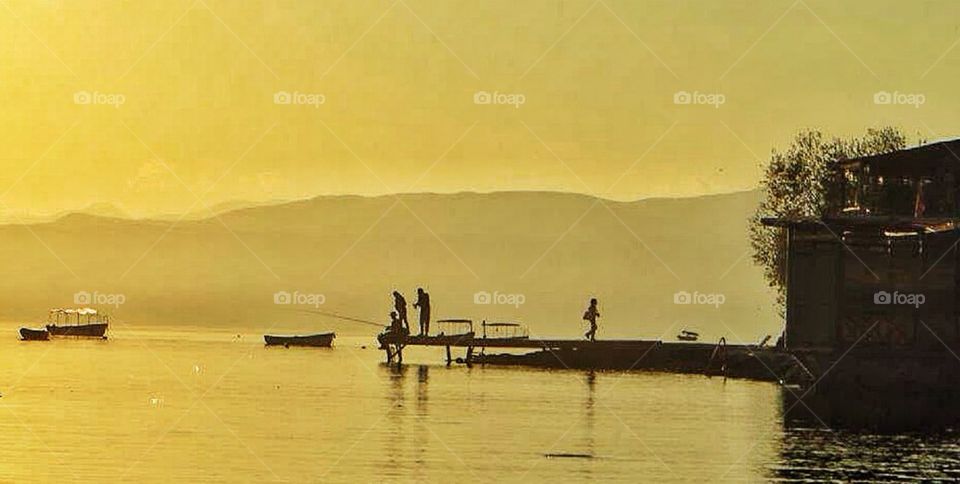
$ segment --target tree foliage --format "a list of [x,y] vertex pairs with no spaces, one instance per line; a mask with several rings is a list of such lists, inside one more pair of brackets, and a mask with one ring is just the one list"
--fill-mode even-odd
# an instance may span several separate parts
[[892,127],[870,128],[862,137],[847,138],[829,137],[820,131],[811,129],[799,132],[789,147],[784,151],[773,150],[761,184],[764,197],[750,223],[750,237],[754,262],[763,268],[765,278],[770,286],[776,288],[781,307],[785,301],[786,231],[764,226],[759,222],[762,217],[795,218],[818,218],[825,215],[839,195],[839,162],[847,159],[896,151],[906,147],[907,138],[900,129]]

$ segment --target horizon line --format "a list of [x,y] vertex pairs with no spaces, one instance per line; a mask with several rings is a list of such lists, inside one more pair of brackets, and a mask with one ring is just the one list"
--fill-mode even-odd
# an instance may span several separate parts
[[[73,215],[80,215],[108,219],[142,221],[164,221],[171,217],[180,218],[184,221],[194,221],[205,220],[229,213],[248,209],[272,207],[321,199],[345,198],[362,199],[374,199],[396,197],[423,196],[489,195],[510,194],[535,194],[579,196],[619,204],[625,204],[661,200],[680,200],[733,195],[754,192],[760,190],[759,186],[754,188],[712,192],[693,195],[657,195],[628,199],[611,198],[603,195],[578,191],[539,189],[534,190],[514,189],[480,191],[474,190],[400,192],[369,194],[341,193],[327,193],[298,198],[283,198],[260,200],[233,199],[209,204],[204,207],[184,213],[175,211],[154,213],[141,216],[132,215],[122,203],[106,201],[93,202],[81,208],[66,209],[55,212],[30,214],[14,210],[0,211],[0,217],[18,219],[24,218],[28,220],[14,220],[0,221],[0,225],[28,225],[54,222]],[[115,215],[101,214],[90,211],[98,206],[116,209],[121,214]],[[218,206],[236,204],[240,206],[218,210]]]

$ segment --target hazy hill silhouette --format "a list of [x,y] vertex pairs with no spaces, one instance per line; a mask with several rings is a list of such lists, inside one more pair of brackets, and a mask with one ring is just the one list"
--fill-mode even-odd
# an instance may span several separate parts
[[[590,296],[600,298],[600,337],[672,336],[682,328],[696,328],[711,340],[720,335],[751,340],[780,330],[773,297],[749,257],[745,223],[760,199],[757,191],[682,199],[652,199],[626,203],[600,200],[584,195],[544,192],[501,192],[486,194],[417,194],[378,197],[334,196],[235,210],[203,220],[132,220],[75,213],[47,223],[0,226],[0,260],[9,271],[0,283],[0,318],[31,321],[42,319],[47,308],[72,304],[75,292],[125,295],[125,304],[109,310],[123,321],[251,328],[277,325],[277,329],[334,329],[361,334],[377,330],[293,310],[313,307],[275,304],[275,292],[324,295],[320,309],[383,322],[390,307],[390,292],[396,288],[412,297],[418,284],[432,293],[434,318],[455,317],[526,322],[534,335],[578,335],[585,329],[580,317]],[[722,306],[673,303],[677,291],[724,294]],[[522,294],[523,304],[475,304],[476,293],[499,295],[502,302],[517,302]]]

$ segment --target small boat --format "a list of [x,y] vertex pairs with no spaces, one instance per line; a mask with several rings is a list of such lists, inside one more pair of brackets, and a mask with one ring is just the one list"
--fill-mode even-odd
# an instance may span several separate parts
[[491,322],[483,321],[482,324],[483,331],[482,335],[483,339],[512,340],[520,340],[529,338],[529,334],[527,329],[522,324],[513,322]]
[[699,338],[699,333],[687,330],[683,330],[677,335],[677,339],[681,341],[697,341]]
[[105,333],[108,327],[108,317],[99,313],[95,308],[61,309],[50,309],[49,322],[46,326],[46,331],[52,336],[63,336],[105,338]]
[[282,346],[286,347],[293,346],[324,347],[331,347],[336,334],[332,332],[310,335],[305,335],[301,336],[295,335],[264,335],[265,344],[268,346]]
[[21,340],[28,341],[45,341],[49,340],[49,332],[45,329],[35,329],[23,327],[19,330]]

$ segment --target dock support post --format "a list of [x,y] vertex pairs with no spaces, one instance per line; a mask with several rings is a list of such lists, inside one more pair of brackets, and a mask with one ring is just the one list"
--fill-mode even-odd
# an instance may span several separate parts
[[446,348],[446,365],[449,366],[451,365],[452,361],[451,353],[451,349],[449,345],[447,345]]
[[472,366],[472,364],[473,346],[468,346],[465,360],[468,367]]

